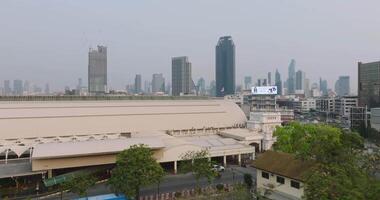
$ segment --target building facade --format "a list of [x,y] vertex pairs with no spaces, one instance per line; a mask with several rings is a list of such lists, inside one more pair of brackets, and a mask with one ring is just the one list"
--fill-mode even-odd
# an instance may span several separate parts
[[359,102],[360,106],[368,106],[368,108],[380,107],[380,61],[377,62],[365,63],[358,62],[358,90]]
[[172,94],[173,96],[177,96],[189,94],[192,92],[193,85],[192,76],[192,67],[190,62],[189,61],[187,56],[184,56],[180,57],[176,57],[172,58]]
[[165,91],[165,80],[163,76],[163,74],[159,73],[161,74],[153,74],[152,79],[152,93],[160,93],[158,92],[164,93]]
[[295,92],[295,85],[296,81],[295,78],[296,74],[295,69],[296,61],[293,59],[292,59],[289,65],[288,69],[288,73],[287,88],[287,93],[290,94],[294,94]]
[[197,84],[197,95],[202,95],[200,96],[206,95],[206,86],[205,79],[201,77],[201,78],[198,79]]
[[97,49],[90,49],[89,52],[88,76],[88,92],[93,95],[101,94],[105,94],[107,91],[107,47],[103,46],[97,46]]
[[250,90],[250,89],[252,86],[252,77],[250,76],[245,76],[244,79],[244,89],[246,90]]
[[133,91],[137,94],[141,93],[142,91],[142,78],[141,74],[136,74],[135,79],[135,84],[134,82],[135,91]]
[[24,92],[23,85],[23,81],[21,80],[14,80],[13,83],[13,95],[19,96],[23,95],[23,90]]
[[304,178],[307,173],[311,170],[313,170],[314,163],[296,158],[294,155],[289,154],[280,152],[271,151],[267,151],[260,155],[259,155],[252,165],[257,170],[256,177],[256,186],[259,192],[263,195],[269,199],[276,199],[299,200],[303,199],[305,185],[304,184]]
[[306,72],[300,71],[302,70],[298,70],[296,73],[296,84],[295,89],[298,90],[304,90],[305,73]]
[[324,79],[320,78],[320,82],[319,84],[321,93],[323,96],[327,96],[328,95],[328,91],[327,80],[322,80]]
[[231,36],[225,36],[220,38],[216,46],[216,71],[215,75],[216,81],[216,96],[221,97],[227,95],[231,95],[235,94],[236,81],[235,80],[235,46]]
[[10,85],[10,80],[4,80],[4,95],[11,95],[12,93],[12,89]]
[[335,91],[338,96],[348,96],[350,93],[350,77],[348,76],[340,76],[338,80],[336,81],[335,86]]
[[371,111],[371,115],[370,120],[371,128],[374,128],[375,130],[380,131],[380,108],[372,108]]
[[282,95],[283,94],[282,89],[282,84],[281,75],[277,69],[276,68],[275,77],[275,84],[277,87],[278,95]]
[[316,110],[316,100],[312,98],[307,98],[309,99],[304,99],[300,101],[301,103],[301,112],[309,112],[311,110]]

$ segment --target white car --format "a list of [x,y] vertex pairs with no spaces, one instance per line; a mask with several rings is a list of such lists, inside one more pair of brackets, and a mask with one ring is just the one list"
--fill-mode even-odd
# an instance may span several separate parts
[[212,169],[217,172],[223,172],[225,169],[223,166],[217,165],[213,165]]

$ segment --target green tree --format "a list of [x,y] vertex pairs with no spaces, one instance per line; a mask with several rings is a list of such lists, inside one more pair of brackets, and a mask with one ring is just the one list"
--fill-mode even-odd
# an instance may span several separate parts
[[216,177],[217,173],[217,172],[212,169],[213,162],[209,159],[209,152],[206,150],[201,150],[199,151],[189,151],[185,153],[182,157],[182,162],[180,166],[180,170],[183,172],[192,172],[195,178],[196,182],[196,187],[199,188],[199,182],[202,177],[206,178],[209,183]]
[[380,199],[380,193],[369,192],[369,188],[373,191],[380,191],[379,182],[374,179],[369,170],[374,162],[370,162],[367,158],[363,146],[363,140],[357,133],[351,132],[343,132],[338,128],[320,124],[318,125],[293,123],[287,126],[277,128],[274,134],[277,136],[277,141],[274,146],[275,150],[295,154],[298,158],[315,162],[315,168],[304,175],[305,183],[305,198],[309,200],[340,199]]
[[162,178],[164,174],[164,170],[160,165],[153,157],[153,153],[150,149],[143,145],[134,145],[129,148],[123,151],[117,155],[116,166],[112,171],[111,178],[109,179],[109,183],[111,187],[114,191],[118,193],[122,193],[126,196],[130,198],[135,197],[135,199],[139,199],[140,191],[141,187],[143,187],[154,184],[158,184]]
[[246,173],[244,175],[244,182],[248,189],[252,188],[253,184],[252,175],[247,173]]
[[87,191],[90,187],[94,186],[96,182],[96,178],[92,175],[90,174],[86,174],[82,173],[84,174],[79,174],[77,175],[73,178],[61,184],[60,189],[61,187],[61,198],[63,190],[69,190],[74,193],[79,195],[81,197],[87,196]]

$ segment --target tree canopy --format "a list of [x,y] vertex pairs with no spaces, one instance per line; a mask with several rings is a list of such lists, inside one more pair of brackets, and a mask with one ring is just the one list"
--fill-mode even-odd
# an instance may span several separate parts
[[69,190],[74,193],[79,195],[80,197],[87,196],[87,191],[90,187],[95,185],[96,181],[96,179],[93,175],[89,174],[79,174],[73,178],[63,183],[62,184],[61,186],[62,190]]
[[183,172],[192,172],[196,180],[197,184],[198,187],[199,184],[199,180],[203,177],[204,177],[208,180],[209,184],[216,175],[216,173],[212,168],[212,162],[209,158],[209,152],[206,150],[201,150],[199,151],[191,151],[187,152],[183,155],[181,159],[183,160],[181,165],[180,166],[180,170]]
[[139,199],[140,188],[149,185],[158,183],[164,175],[164,171],[160,165],[153,157],[153,153],[150,149],[143,145],[134,145],[129,148],[123,151],[117,155],[116,166],[112,171],[112,174],[109,183],[114,191],[118,193],[122,193],[126,196],[130,198],[134,197],[137,199]]
[[277,128],[274,134],[278,138],[274,146],[274,150],[295,154],[298,158],[306,160],[312,160],[317,163],[314,169],[305,175],[305,198],[310,200],[339,199],[380,199],[380,186],[379,181],[375,179],[372,173],[369,169],[373,169],[372,163],[368,159],[368,155],[364,149],[363,144],[363,140],[356,132],[343,132],[341,129],[322,124],[306,124],[292,123],[286,126]]

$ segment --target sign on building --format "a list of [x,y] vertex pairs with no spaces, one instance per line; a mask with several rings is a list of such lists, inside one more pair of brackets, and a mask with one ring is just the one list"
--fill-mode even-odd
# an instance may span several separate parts
[[277,86],[261,86],[259,87],[252,87],[251,90],[253,95],[273,95],[277,94]]

